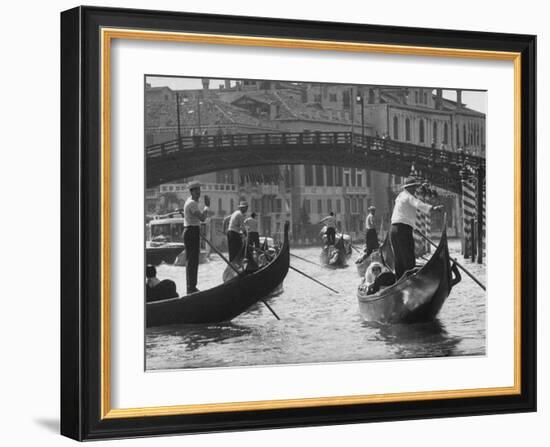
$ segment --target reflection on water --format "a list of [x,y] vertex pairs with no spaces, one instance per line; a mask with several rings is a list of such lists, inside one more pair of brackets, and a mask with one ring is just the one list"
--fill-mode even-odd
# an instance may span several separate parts
[[[484,355],[486,347],[486,295],[467,277],[454,289],[435,322],[410,325],[381,325],[364,322],[359,313],[356,295],[358,277],[352,259],[348,268],[335,270],[318,267],[293,258],[292,265],[339,291],[336,295],[291,270],[286,277],[282,294],[269,299],[269,303],[282,320],[277,320],[261,302],[227,324],[175,326],[159,328],[148,328],[146,332],[146,355],[147,369],[158,369],[290,364],[475,355]],[[219,283],[224,266],[223,262],[213,257],[211,262],[201,265],[199,271],[199,288],[206,289]],[[174,279],[179,291],[185,290],[185,268],[162,265],[158,269],[159,277]],[[320,247],[293,249],[294,254],[313,260],[318,259]],[[485,267],[464,262],[475,275],[485,280]]]

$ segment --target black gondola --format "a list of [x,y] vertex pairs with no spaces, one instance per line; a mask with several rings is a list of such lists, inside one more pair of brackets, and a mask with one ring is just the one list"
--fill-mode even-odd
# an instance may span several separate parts
[[359,287],[357,293],[360,312],[364,320],[386,324],[391,323],[414,323],[432,321],[441,309],[451,290],[461,279],[458,269],[452,262],[449,255],[445,226],[442,231],[441,239],[437,248],[426,264],[413,273],[406,274],[394,284],[371,295],[367,295],[366,288]]
[[283,245],[272,262],[252,273],[238,276],[213,288],[182,297],[153,302],[146,304],[146,327],[180,324],[197,324],[216,323],[229,321],[244,312],[251,306],[263,298],[271,294],[279,286],[286,276],[290,263],[288,230],[290,225],[286,222],[284,228],[284,234]]

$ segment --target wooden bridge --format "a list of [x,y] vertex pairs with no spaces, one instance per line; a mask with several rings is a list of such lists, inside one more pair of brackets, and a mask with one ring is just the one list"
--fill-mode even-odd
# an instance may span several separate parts
[[152,145],[146,148],[146,179],[147,187],[152,187],[179,179],[220,170],[263,165],[296,164],[305,164],[328,165],[369,169],[401,176],[409,175],[412,165],[425,178],[434,185],[456,193],[461,193],[461,175],[466,165],[485,175],[485,159],[481,157],[416,145],[409,143],[344,132],[321,132],[285,133],[267,133],[199,136],[184,137],[160,144]]

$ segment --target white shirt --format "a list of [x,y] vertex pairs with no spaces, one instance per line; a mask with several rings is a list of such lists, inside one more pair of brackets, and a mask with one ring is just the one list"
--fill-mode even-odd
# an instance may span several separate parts
[[406,190],[404,190],[396,198],[391,220],[392,225],[397,223],[409,225],[414,228],[416,220],[416,210],[418,209],[425,213],[429,213],[432,208],[432,206],[425,203],[418,199]]
[[198,202],[189,197],[186,201],[184,205],[184,227],[200,226],[201,221],[204,221],[204,215],[203,213],[207,211],[208,207],[204,207],[204,212],[201,212],[199,208]]
[[373,215],[369,213],[367,216],[365,226],[367,230],[369,229],[373,229],[375,228],[374,217]]
[[329,215],[321,220],[322,223],[325,223],[326,227],[329,228],[336,228],[336,218],[335,216],[331,216]]
[[258,223],[254,218],[250,217],[246,219],[245,218],[244,224],[248,229],[249,232],[258,232]]
[[229,224],[228,231],[233,231],[239,233],[244,229],[244,217],[243,213],[239,210],[235,210],[232,214],[229,220]]

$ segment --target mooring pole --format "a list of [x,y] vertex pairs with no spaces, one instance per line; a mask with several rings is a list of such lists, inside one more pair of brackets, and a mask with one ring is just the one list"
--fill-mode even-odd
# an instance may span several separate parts
[[475,246],[476,248],[475,239],[475,219],[471,217],[470,222],[470,233],[471,240],[470,238],[471,244],[470,242],[471,254],[471,263],[475,262]]
[[482,168],[480,166],[477,171],[477,219],[478,217],[477,226],[477,263],[481,264],[483,261],[483,245],[484,241],[483,224],[484,217],[483,200],[483,181],[484,181]]
[[176,103],[177,123],[177,129],[178,145],[178,149],[180,150],[182,149],[181,144],[181,134],[180,113],[180,99],[179,94],[180,93],[176,92]]

